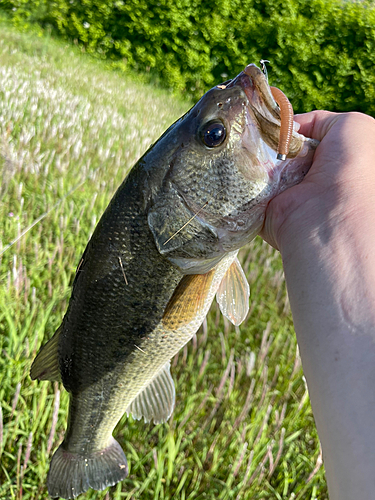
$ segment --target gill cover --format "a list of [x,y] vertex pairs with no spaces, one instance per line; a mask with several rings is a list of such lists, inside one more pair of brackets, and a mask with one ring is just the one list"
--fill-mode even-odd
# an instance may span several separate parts
[[173,184],[169,181],[148,214],[148,224],[153,234],[158,251],[179,267],[184,274],[208,272],[223,256],[219,246],[219,238],[214,228],[199,218],[199,214],[195,214],[189,209]]

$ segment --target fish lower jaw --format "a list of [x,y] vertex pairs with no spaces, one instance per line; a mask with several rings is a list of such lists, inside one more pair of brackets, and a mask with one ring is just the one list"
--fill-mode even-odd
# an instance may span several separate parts
[[309,139],[304,139],[300,153],[295,158],[287,159],[284,161],[279,161],[275,169],[274,174],[275,182],[278,186],[277,192],[273,195],[275,196],[283,191],[300,183],[304,178],[308,172],[311,166],[315,150],[319,142]]
[[205,274],[215,267],[221,260],[224,256],[226,252],[223,247],[221,254],[214,257],[210,259],[198,259],[178,257],[168,257],[169,261],[176,266],[180,270],[182,274],[186,275],[197,274]]

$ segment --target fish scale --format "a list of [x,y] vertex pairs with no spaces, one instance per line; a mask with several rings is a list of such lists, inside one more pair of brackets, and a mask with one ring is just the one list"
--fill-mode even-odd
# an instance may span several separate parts
[[[102,380],[103,402],[99,409],[96,395],[98,391],[98,386],[87,388],[74,403],[75,424],[69,426],[65,439],[72,443],[78,442],[78,447],[74,451],[88,454],[92,451],[106,447],[110,439],[115,426],[137,394],[145,387],[157,372],[189,341],[201,324],[208,311],[218,287],[225,273],[235,258],[236,252],[225,257],[215,270],[213,279],[209,290],[205,295],[200,311],[186,322],[185,317],[177,312],[167,321],[174,329],[168,329],[162,320],[149,335],[143,339],[139,346],[142,350],[135,348],[127,360],[126,364],[120,364]],[[98,425],[98,419],[100,419],[101,434],[93,433],[92,429]],[[83,433],[87,442],[83,448],[82,444],[82,435]],[[91,423],[95,414],[95,426]]]

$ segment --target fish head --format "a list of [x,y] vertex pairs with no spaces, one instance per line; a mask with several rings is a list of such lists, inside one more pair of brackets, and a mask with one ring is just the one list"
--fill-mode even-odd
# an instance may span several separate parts
[[148,214],[148,222],[159,252],[177,266],[183,274],[199,274],[207,272],[213,267],[229,252],[237,250],[256,236],[262,228],[267,205],[271,199],[286,189],[301,181],[310,167],[317,142],[301,135],[294,129],[291,137],[289,153],[285,161],[276,159],[280,132],[280,110],[273,97],[266,77],[261,70],[254,65],[250,65],[235,78],[209,90],[191,110],[174,125],[168,133],[163,136],[164,147],[173,144],[159,188],[153,197]]

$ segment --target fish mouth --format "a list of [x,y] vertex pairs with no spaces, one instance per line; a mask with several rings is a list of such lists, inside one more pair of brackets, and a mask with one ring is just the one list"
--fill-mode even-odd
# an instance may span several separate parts
[[242,72],[229,82],[226,88],[230,88],[234,86],[240,86],[244,91],[250,103],[253,107],[258,108],[258,113],[264,113],[264,108],[266,108],[273,119],[279,121],[280,119],[280,110],[271,92],[267,78],[263,71],[254,64],[249,64]]
[[[244,92],[248,100],[248,108],[252,118],[256,123],[261,133],[263,141],[274,150],[277,151],[279,146],[281,121],[280,120],[280,109],[273,96],[266,76],[261,69],[254,64],[249,64],[243,71],[230,81],[217,87],[221,89],[229,89],[235,87],[240,87]],[[288,158],[293,158],[297,156],[303,147],[303,138],[293,130],[289,146]]]

